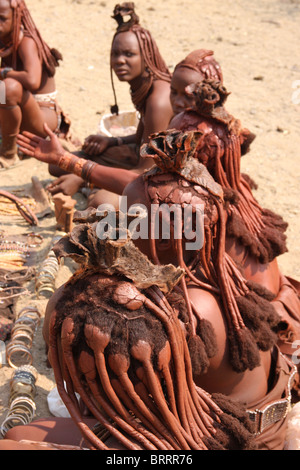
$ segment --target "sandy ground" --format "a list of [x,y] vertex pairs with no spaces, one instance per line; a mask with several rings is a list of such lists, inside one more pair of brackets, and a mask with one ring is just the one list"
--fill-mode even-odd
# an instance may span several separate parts
[[[167,0],[158,4],[153,0],[136,0],[136,9],[142,25],[151,30],[171,70],[178,61],[194,49],[203,48],[213,49],[222,67],[226,86],[232,93],[227,102],[227,107],[230,112],[241,119],[244,126],[256,133],[257,137],[252,146],[252,151],[242,161],[243,170],[253,177],[259,186],[255,196],[265,206],[281,214],[289,224],[288,233],[288,253],[280,257],[279,262],[283,272],[300,280],[299,214],[300,84],[300,0],[255,0],[248,2],[241,0],[211,0],[207,2],[200,0]],[[57,47],[63,54],[64,60],[56,75],[60,103],[72,120],[73,133],[81,139],[96,131],[102,114],[108,113],[114,99],[110,83],[109,52],[115,24],[111,17],[115,2],[111,0],[103,1],[77,0],[27,0],[27,4],[43,36],[52,47]],[[52,370],[47,367],[45,350],[40,325],[36,335],[33,347],[33,365],[37,368],[39,375],[37,383],[37,417],[48,416],[47,394],[55,385]],[[0,174],[0,187],[9,190],[30,184],[32,175],[37,175],[44,185],[51,179],[46,166],[36,161],[26,160],[19,167]],[[37,266],[41,263],[50,248],[56,228],[54,214],[42,220],[35,230],[44,236],[44,242],[36,257]],[[13,369],[3,366],[0,370],[0,425],[6,416],[9,392],[9,382]],[[28,225],[17,216],[14,220],[1,218],[0,225],[9,233],[22,233],[30,231]],[[115,81],[120,110],[132,109],[127,85]],[[33,285],[29,284],[31,295],[18,301],[16,308],[31,304],[37,305],[44,315],[47,299],[37,299]],[[65,266],[60,271],[57,286],[67,280],[72,270]],[[78,198],[78,208],[84,208],[83,198]]]

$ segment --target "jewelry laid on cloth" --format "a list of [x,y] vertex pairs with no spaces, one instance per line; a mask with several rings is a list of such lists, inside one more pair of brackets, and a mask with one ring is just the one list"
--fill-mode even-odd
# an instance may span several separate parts
[[5,270],[18,270],[26,264],[31,253],[31,249],[37,248],[42,244],[43,240],[42,235],[31,232],[30,233],[22,235],[21,236],[22,239],[16,239],[4,238],[3,233],[0,239],[0,269]]
[[19,268],[23,266],[26,262],[26,261],[29,256],[29,250],[26,244],[9,240],[2,240],[0,243],[0,268],[4,269],[15,268]]
[[35,276],[36,271],[35,267],[31,266],[33,267],[28,267],[18,270],[16,270],[12,272],[7,272],[2,276],[4,281],[7,282],[15,282],[22,283],[30,280],[31,279]]
[[31,365],[33,361],[31,350],[35,333],[40,321],[41,315],[38,309],[32,305],[24,308],[16,315],[16,319],[12,328],[10,341],[7,343],[6,350],[6,359],[9,366],[16,369],[23,365]]
[[17,297],[22,296],[29,295],[30,293],[25,287],[19,286],[1,287],[1,284],[0,286],[0,310],[1,308],[5,308],[8,306],[8,302]]
[[36,382],[38,375],[37,370],[31,366],[21,366],[14,371],[10,384],[9,411],[0,429],[0,433],[4,439],[8,430],[16,426],[29,424],[34,418],[36,410],[36,405],[34,400],[36,393]]

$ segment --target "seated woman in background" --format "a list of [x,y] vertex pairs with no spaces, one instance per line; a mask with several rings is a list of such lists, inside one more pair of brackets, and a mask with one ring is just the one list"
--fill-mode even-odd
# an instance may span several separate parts
[[[129,82],[132,101],[140,116],[139,124],[136,134],[123,137],[109,137],[101,135],[91,135],[86,139],[80,156],[87,158],[106,166],[133,170],[138,173],[151,165],[152,161],[146,162],[139,159],[139,151],[141,144],[148,141],[148,136],[152,133],[166,129],[173,115],[170,99],[170,87],[171,75],[150,32],[139,25],[139,19],[135,13],[133,2],[115,6],[113,18],[118,22],[117,31],[113,38],[111,50],[111,69],[121,82]],[[55,181],[48,189],[53,194],[60,192],[71,195],[75,193],[79,188],[85,184],[83,180],[77,177],[64,175]],[[110,202],[115,199],[113,195],[102,190],[97,197],[93,197],[93,206],[106,200]],[[62,171],[50,164],[50,173],[54,176],[60,175]],[[130,17],[128,22],[123,21],[126,16]],[[114,112],[118,112],[116,104]]]
[[19,160],[16,141],[19,132],[25,130],[30,131],[41,136],[47,136],[44,127],[45,121],[51,130],[59,130],[61,115],[56,100],[56,90],[54,77],[56,68],[62,58],[58,51],[50,48],[43,40],[33,21],[29,12],[23,0],[0,0],[0,39],[1,43],[0,56],[2,60],[0,72],[1,86],[5,91],[6,101],[0,104],[0,123],[2,138],[2,143],[0,151],[0,168],[6,169],[16,164]]

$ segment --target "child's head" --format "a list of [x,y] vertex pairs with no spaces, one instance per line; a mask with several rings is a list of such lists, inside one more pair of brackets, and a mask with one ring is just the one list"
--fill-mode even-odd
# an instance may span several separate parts
[[186,92],[186,87],[194,83],[198,83],[205,79],[214,79],[222,82],[223,78],[220,66],[213,56],[213,52],[205,49],[199,49],[201,50],[196,50],[191,53],[183,60],[176,65],[171,82],[171,91],[170,98],[174,113],[178,114],[188,108],[192,107],[194,103],[192,96]]

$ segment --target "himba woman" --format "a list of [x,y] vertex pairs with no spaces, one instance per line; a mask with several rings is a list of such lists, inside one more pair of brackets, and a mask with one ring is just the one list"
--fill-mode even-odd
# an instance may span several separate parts
[[[276,348],[276,330],[279,318],[268,299],[268,293],[254,283],[247,282],[225,250],[226,222],[222,188],[211,177],[204,166],[194,156],[199,136],[192,132],[169,131],[152,136],[150,142],[142,147],[142,156],[155,159],[156,167],[137,178],[124,193],[128,198],[128,207],[138,203],[138,213],[148,212],[149,239],[136,238],[134,247],[124,234],[115,241],[103,241],[98,230],[100,212],[89,210],[85,220],[80,214],[75,217],[79,224],[70,235],[60,241],[55,249],[58,256],[72,256],[83,268],[49,301],[45,323],[45,338],[49,345],[49,355],[61,396],[85,440],[84,445],[99,449],[118,441],[123,448],[172,449],[245,449],[252,445],[250,435],[258,449],[282,449],[284,444],[286,420],[295,368]],[[12,446],[11,440],[49,440],[54,421],[39,420],[30,426],[13,428],[0,446]],[[203,208],[203,245],[190,251],[186,244],[194,240],[187,235],[183,214],[187,207],[191,210],[194,235],[199,228],[197,214],[198,207]],[[98,439],[84,422],[74,391],[78,392],[90,412],[101,424],[102,437],[108,434],[114,441]],[[177,210],[170,224],[169,238],[154,237],[161,220],[155,216],[160,208],[175,206]],[[56,420],[55,430],[63,432],[66,439],[66,420]],[[64,444],[61,433],[53,442]]]
[[[139,24],[139,19],[134,10],[134,3],[124,3],[115,7],[113,17],[118,23],[117,30],[112,40],[111,53],[111,76],[113,85],[113,72],[121,82],[129,82],[132,102],[140,117],[136,134],[123,137],[109,137],[101,135],[92,135],[87,138],[82,149],[82,156],[105,166],[129,169],[139,173],[153,163],[139,160],[139,151],[141,144],[148,141],[148,136],[152,133],[166,129],[173,115],[170,99],[170,87],[171,75],[158,49],[157,45],[150,32]],[[87,182],[77,177],[63,175],[56,180],[48,188],[51,193],[63,192],[72,195]],[[98,203],[108,201],[118,200],[117,196],[103,190],[93,196],[91,204],[97,207]],[[53,176],[57,176],[61,171],[51,165],[50,172]],[[118,112],[117,103],[114,107],[114,112]]]
[[300,339],[300,310],[299,283],[282,275],[278,266],[277,257],[287,251],[285,230],[287,225],[280,216],[267,209],[262,208],[253,195],[249,181],[241,172],[241,158],[242,152],[248,149],[251,136],[247,130],[243,129],[240,122],[227,112],[224,106],[229,93],[220,81],[212,80],[204,80],[200,83],[188,85],[185,92],[191,96],[190,109],[176,115],[169,126],[184,131],[198,130],[201,134],[196,154],[199,161],[205,165],[215,180],[223,187],[227,206],[226,243],[226,250],[240,267],[246,279],[252,280],[268,289],[273,295],[273,304],[280,315],[282,320],[281,328],[279,335],[279,343],[281,351],[291,356],[295,353],[293,343]]
[[[281,398],[284,389],[289,390],[294,382],[289,380],[286,367],[292,368],[294,376],[296,371],[291,361],[280,353],[277,347],[277,338],[274,334],[280,328],[280,318],[271,302],[272,294],[260,285],[244,278],[236,264],[226,250],[226,225],[227,213],[224,204],[221,187],[206,175],[205,166],[199,162],[197,153],[189,141],[192,132],[181,133],[180,131],[171,130],[152,137],[148,145],[143,147],[141,155],[152,156],[158,167],[145,173],[128,186],[124,192],[128,199],[128,206],[135,204],[144,204],[152,212],[156,208],[179,206],[184,213],[184,207],[191,205],[195,214],[199,205],[204,204],[204,241],[202,249],[189,251],[185,248],[187,240],[177,240],[171,229],[171,240],[153,240],[150,229],[150,248],[148,240],[136,240],[137,246],[157,264],[166,264],[170,262],[183,268],[186,274],[181,286],[188,308],[190,329],[190,352],[194,348],[195,355],[191,352],[195,383],[211,393],[217,391],[246,404],[249,410],[257,409],[261,410]],[[203,340],[205,336],[201,331],[202,319],[209,320],[214,327],[217,348],[208,359],[208,368],[203,375],[203,363],[199,368],[202,372],[197,372],[196,358],[201,357],[199,345],[191,341],[200,335]],[[280,429],[285,419],[273,426],[268,427],[256,437],[259,448],[282,448],[285,435],[276,434],[276,425]],[[276,370],[285,377],[280,387]],[[201,131],[195,140],[195,146],[199,145],[202,137]],[[252,418],[259,418],[253,413]]]
[[46,136],[44,125],[45,121],[51,130],[58,130],[61,124],[62,115],[56,100],[56,90],[54,77],[56,68],[63,56],[56,50],[49,48],[40,35],[23,0],[0,0],[0,56],[1,60],[0,77],[1,90],[5,96],[0,105],[0,123],[2,138],[2,143],[0,153],[0,168],[5,169],[15,165],[19,160],[16,141],[18,133],[23,130],[27,130],[41,136]]

